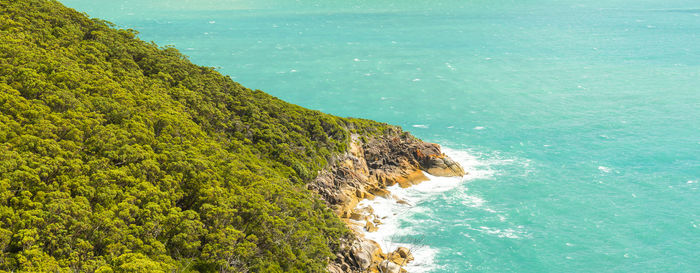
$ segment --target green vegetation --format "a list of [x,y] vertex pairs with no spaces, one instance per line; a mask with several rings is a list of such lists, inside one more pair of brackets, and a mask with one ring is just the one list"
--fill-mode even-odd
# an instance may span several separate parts
[[381,134],[389,126],[365,120],[339,118],[286,103],[262,92],[250,90],[209,68],[193,65],[174,48],[161,48],[137,39],[133,30],[117,30],[107,22],[89,18],[52,0],[0,0],[0,271],[45,272],[316,272],[324,270],[327,260],[338,247],[338,239],[349,234],[342,222],[314,195],[304,187],[326,164],[330,156],[344,151],[351,131],[367,134]]

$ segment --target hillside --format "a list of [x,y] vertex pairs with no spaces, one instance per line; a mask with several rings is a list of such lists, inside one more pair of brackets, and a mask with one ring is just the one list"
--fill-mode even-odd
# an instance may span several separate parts
[[286,103],[261,91],[247,89],[211,68],[194,65],[175,49],[140,41],[133,30],[116,29],[110,23],[81,14],[52,0],[0,0],[0,271],[133,272],[277,272],[324,272],[329,257],[335,257],[339,239],[351,236],[348,229],[318,196],[306,189],[306,185],[327,165],[331,156],[346,152],[351,132],[366,135],[379,134],[392,127],[367,120],[340,118]]

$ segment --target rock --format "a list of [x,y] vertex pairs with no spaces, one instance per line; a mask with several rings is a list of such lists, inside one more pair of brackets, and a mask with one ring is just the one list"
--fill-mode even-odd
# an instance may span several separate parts
[[395,253],[398,253],[402,258],[413,257],[409,249],[405,247],[398,247],[395,251]]
[[358,243],[354,244],[351,248],[350,254],[351,254],[355,263],[363,270],[365,270],[371,266],[373,262],[379,260],[383,254],[379,245],[375,242],[370,240],[366,240],[360,239]]
[[414,170],[414,171],[410,173],[404,177],[402,177],[396,180],[400,187],[405,188],[421,183],[421,182],[429,180],[421,170]]
[[368,221],[367,220],[365,227],[365,229],[369,232],[374,232],[378,230],[378,229],[372,222]]
[[404,200],[400,199],[399,199],[395,201],[397,202],[396,203],[410,206],[412,205],[408,202]]
[[351,255],[352,255],[354,259],[353,259],[357,266],[358,266],[362,269],[364,269],[368,268],[371,264],[371,253],[364,249],[359,245],[355,246],[353,246],[351,250]]
[[341,265],[339,265],[335,263],[329,263],[326,269],[330,273],[344,273],[343,269],[342,269]]
[[400,247],[388,254],[388,260],[392,262],[401,266],[403,266],[414,260],[414,258],[409,249],[404,247]]
[[400,273],[401,271],[401,267],[395,263],[387,260],[383,261],[379,264],[379,266],[380,272],[387,273]]
[[351,211],[347,209],[342,209],[338,211],[340,212],[336,212],[339,216],[341,218],[350,218],[351,214]]
[[377,188],[370,190],[370,194],[371,193],[374,195],[382,197],[387,198],[390,196],[391,196],[391,192],[385,189],[381,188]]
[[314,191],[327,203],[355,234],[338,253],[341,257],[329,262],[328,271],[333,273],[344,272],[388,272],[397,273],[406,272],[399,267],[414,258],[406,249],[398,249],[387,256],[376,242],[366,239],[361,235],[365,231],[374,232],[380,222],[370,209],[357,209],[358,203],[364,199],[373,199],[377,196],[396,199],[398,203],[411,205],[404,200],[398,200],[385,188],[398,183],[402,187],[409,187],[428,179],[424,172],[438,176],[461,176],[466,173],[459,164],[442,153],[439,144],[425,143],[396,127],[388,127],[381,135],[367,136],[351,134],[347,152],[330,158],[328,166],[319,172],[318,176],[308,184],[308,189]]
[[365,216],[361,213],[354,211],[350,214],[349,218],[353,220],[359,221],[363,220]]
[[454,176],[464,176],[466,173],[460,165],[448,157],[442,158],[436,158],[431,161],[427,167],[427,172],[433,175],[438,176],[443,176],[447,177]]
[[462,167],[456,162],[442,153],[438,144],[430,143],[421,143],[415,151],[415,155],[422,169],[431,174],[437,176],[462,176],[466,174]]

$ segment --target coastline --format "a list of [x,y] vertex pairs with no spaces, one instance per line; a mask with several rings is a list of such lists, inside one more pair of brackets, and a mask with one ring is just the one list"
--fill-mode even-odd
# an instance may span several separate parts
[[331,162],[308,187],[318,193],[353,232],[353,236],[342,243],[336,260],[329,262],[328,272],[393,272],[425,272],[432,264],[435,250],[425,247],[419,242],[394,244],[391,239],[396,233],[401,210],[411,209],[415,200],[401,193],[410,188],[428,190],[448,190],[460,184],[467,173],[461,165],[442,152],[441,147],[436,144],[424,142],[397,128],[393,129],[380,136],[374,136],[369,140],[358,135],[352,135],[347,152],[334,158]]
[[444,177],[434,176],[424,172],[424,174],[429,180],[404,188],[398,185],[389,186],[385,188],[392,194],[386,198],[380,197],[372,199],[365,199],[359,202],[356,209],[362,211],[370,206],[374,216],[382,221],[381,225],[376,225],[377,229],[371,232],[364,228],[360,221],[353,221],[354,224],[361,227],[358,231],[367,239],[377,242],[383,250],[389,251],[402,247],[409,249],[414,259],[402,267],[408,272],[413,273],[430,272],[438,266],[435,262],[435,257],[439,250],[430,247],[419,237],[415,239],[404,239],[416,234],[411,227],[401,226],[413,213],[423,213],[426,208],[420,207],[421,203],[427,201],[444,192],[452,190],[471,180],[480,178],[489,177],[493,174],[491,170],[485,170],[478,168],[486,164],[467,152],[449,149],[443,147],[442,151],[461,165],[467,173],[461,177]]

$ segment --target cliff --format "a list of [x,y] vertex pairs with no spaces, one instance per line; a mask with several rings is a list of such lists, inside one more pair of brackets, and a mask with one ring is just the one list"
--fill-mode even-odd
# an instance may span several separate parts
[[363,199],[392,198],[391,193],[385,188],[398,184],[402,187],[408,187],[428,179],[423,172],[438,176],[462,176],[466,173],[460,165],[441,152],[439,145],[424,142],[397,128],[392,128],[381,135],[373,136],[368,139],[364,136],[354,134],[350,141],[349,150],[343,154],[335,156],[328,166],[307,187],[320,194],[333,210],[354,232],[355,236],[343,243],[335,261],[329,265],[329,272],[400,272],[400,267],[414,259],[405,247],[394,250],[383,250],[376,242],[363,238],[362,231],[375,231],[381,220],[372,213],[371,208],[357,209],[357,204]]

